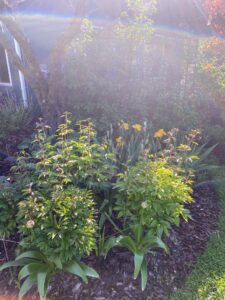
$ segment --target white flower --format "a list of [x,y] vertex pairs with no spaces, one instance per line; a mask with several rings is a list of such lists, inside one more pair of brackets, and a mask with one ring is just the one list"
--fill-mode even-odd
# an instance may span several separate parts
[[26,227],[30,229],[34,227],[35,223],[33,220],[29,220],[28,222],[27,220]]

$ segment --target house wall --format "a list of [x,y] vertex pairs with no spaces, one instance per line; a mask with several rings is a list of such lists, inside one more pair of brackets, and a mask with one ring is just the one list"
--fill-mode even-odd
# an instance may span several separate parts
[[[8,98],[15,99],[15,101],[19,103],[27,104],[25,100],[26,100],[27,96],[27,91],[26,82],[25,85],[25,90],[26,88],[25,95],[23,92],[21,79],[23,78],[23,74],[19,74],[19,71],[10,58],[6,50],[6,57],[10,79],[10,83],[0,83],[0,102],[2,98],[3,99]],[[15,49],[16,51],[16,44],[15,40],[5,27],[0,24],[1,28],[7,37],[10,43]]]

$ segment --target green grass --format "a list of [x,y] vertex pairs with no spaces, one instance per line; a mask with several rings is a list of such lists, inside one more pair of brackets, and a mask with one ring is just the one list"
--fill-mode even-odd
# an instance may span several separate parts
[[[216,188],[220,199],[220,212],[219,216],[218,229],[216,233],[212,235],[209,241],[207,248],[204,252],[198,259],[196,263],[192,272],[188,278],[186,284],[184,288],[177,291],[175,294],[171,295],[170,300],[225,300],[225,183],[223,187],[221,184]],[[218,179],[225,178],[225,169],[224,167],[218,171],[214,172],[213,179]]]

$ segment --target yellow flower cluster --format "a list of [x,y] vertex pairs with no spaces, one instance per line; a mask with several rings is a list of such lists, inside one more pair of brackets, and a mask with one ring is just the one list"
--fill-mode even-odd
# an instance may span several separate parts
[[162,129],[158,130],[156,133],[155,131],[154,137],[156,138],[160,138],[166,135],[166,131],[165,133],[164,129]]
[[[122,120],[119,124],[119,127],[124,130],[127,131],[131,128],[130,127],[129,123],[127,123],[123,121]],[[140,132],[142,130],[142,126],[139,124],[135,124],[131,126],[136,132]]]
[[140,132],[142,130],[142,126],[139,124],[136,124],[132,125],[132,127],[135,131]]
[[120,128],[121,128],[126,131],[130,130],[129,129],[129,124],[123,121],[120,123],[119,124]]
[[124,145],[124,141],[122,137],[120,136],[115,139],[118,147],[122,147]]

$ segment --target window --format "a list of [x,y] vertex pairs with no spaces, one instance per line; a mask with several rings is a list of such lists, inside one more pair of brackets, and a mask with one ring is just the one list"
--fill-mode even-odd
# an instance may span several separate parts
[[[11,86],[12,84],[11,76],[7,52],[0,44],[0,85]],[[3,33],[4,32],[2,23],[0,21],[0,29]]]
[[0,85],[11,85],[11,78],[9,66],[7,53],[6,52],[4,48],[0,45]]
[[[24,106],[26,107],[28,106],[28,102],[27,95],[25,79],[23,73],[19,70],[18,69],[19,75],[19,77],[21,89],[23,102]],[[16,52],[20,59],[22,60],[22,54],[21,49],[19,45],[19,44],[16,39],[14,39],[14,43]]]

